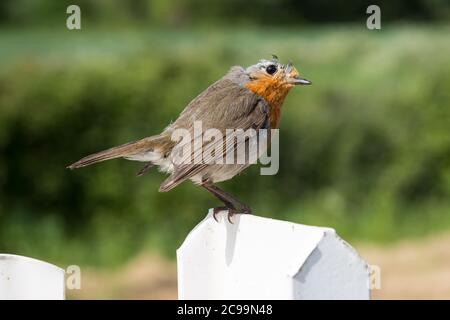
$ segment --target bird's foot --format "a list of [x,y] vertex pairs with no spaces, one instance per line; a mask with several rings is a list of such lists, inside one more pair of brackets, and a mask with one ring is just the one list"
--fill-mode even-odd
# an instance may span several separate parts
[[213,208],[213,218],[217,221],[215,222],[219,222],[217,218],[217,214],[222,211],[227,211],[229,208],[225,206],[221,206]]
[[228,211],[228,216],[227,218],[230,223],[233,224],[233,222],[231,219],[235,214],[240,213],[236,208],[232,208],[224,206],[219,206],[221,207],[217,207],[213,208],[213,217],[218,223],[217,214],[222,211]]
[[231,208],[226,206],[222,206],[213,208],[213,217],[218,223],[217,215],[219,212],[224,211],[228,211],[228,216],[227,218],[230,223],[233,224],[232,217],[237,214],[252,214],[252,209],[247,205],[243,204],[239,210],[233,207]]

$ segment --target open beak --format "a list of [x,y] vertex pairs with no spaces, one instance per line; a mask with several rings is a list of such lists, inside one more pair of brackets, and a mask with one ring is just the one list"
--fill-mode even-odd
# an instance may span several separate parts
[[302,78],[297,75],[295,75],[295,76],[291,78],[289,82],[294,85],[308,85],[312,84],[312,82],[303,78]]

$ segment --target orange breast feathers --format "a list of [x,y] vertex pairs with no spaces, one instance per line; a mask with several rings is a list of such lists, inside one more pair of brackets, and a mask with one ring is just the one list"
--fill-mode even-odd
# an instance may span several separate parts
[[272,129],[278,128],[280,120],[281,114],[281,108],[285,98],[289,91],[291,87],[284,82],[280,77],[276,77],[262,76],[262,77],[248,82],[245,87],[247,88],[267,101],[269,105],[269,115],[270,125]]

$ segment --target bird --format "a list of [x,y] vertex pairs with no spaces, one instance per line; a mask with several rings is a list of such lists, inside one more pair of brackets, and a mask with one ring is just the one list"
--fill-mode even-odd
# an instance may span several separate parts
[[[221,78],[212,84],[189,103],[176,119],[159,134],[144,138],[89,155],[68,166],[69,169],[77,169],[108,160],[119,158],[146,163],[136,175],[143,176],[156,165],[160,171],[169,175],[159,188],[159,192],[167,192],[186,180],[190,180],[196,185],[201,186],[221,201],[224,205],[213,208],[213,216],[217,221],[216,214],[224,210],[228,210],[228,220],[237,213],[252,213],[251,207],[217,186],[217,183],[231,179],[249,166],[249,160],[242,163],[229,163],[193,161],[198,159],[198,151],[214,149],[213,157],[222,157],[237,150],[238,146],[234,140],[228,150],[223,141],[202,141],[195,143],[195,137],[190,136],[187,142],[182,144],[173,137],[177,130],[184,130],[192,134],[196,122],[200,122],[203,129],[216,129],[224,134],[227,129],[240,130],[270,130],[279,128],[282,106],[289,91],[298,85],[310,85],[311,81],[302,78],[292,62],[281,64],[275,54],[271,59],[263,59],[248,67],[234,66]],[[174,161],[174,154],[179,153],[181,148],[188,145],[192,147],[187,153],[190,161]],[[248,146],[251,139],[259,139],[258,135],[243,142]],[[270,145],[270,135],[266,149]]]

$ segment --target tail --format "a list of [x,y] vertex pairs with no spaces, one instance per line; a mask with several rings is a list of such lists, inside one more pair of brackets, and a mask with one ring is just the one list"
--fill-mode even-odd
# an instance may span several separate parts
[[69,169],[75,169],[87,166],[104,161],[123,157],[127,157],[142,153],[153,150],[165,137],[157,135],[159,136],[155,136],[146,138],[136,141],[128,143],[115,147],[106,150],[87,156],[76,162],[66,167]]

